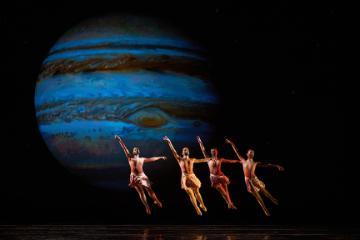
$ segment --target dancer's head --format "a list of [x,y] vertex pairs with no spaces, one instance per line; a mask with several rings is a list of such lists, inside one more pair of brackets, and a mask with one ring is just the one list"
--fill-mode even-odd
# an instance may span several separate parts
[[140,153],[140,151],[138,147],[134,147],[132,151],[133,155],[136,156],[134,155],[139,155]]
[[249,159],[253,159],[254,157],[254,150],[250,149],[249,149],[247,153],[248,160]]
[[182,149],[182,155],[185,157],[189,156],[189,148],[185,147]]
[[218,149],[216,148],[212,148],[211,151],[211,155],[213,158],[217,158],[218,156]]

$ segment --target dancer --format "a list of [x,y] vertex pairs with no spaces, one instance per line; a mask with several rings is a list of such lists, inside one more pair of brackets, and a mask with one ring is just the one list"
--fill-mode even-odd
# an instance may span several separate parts
[[214,188],[219,192],[226,202],[228,206],[229,209],[237,209],[235,205],[233,203],[230,196],[228,189],[228,184],[230,183],[229,179],[222,171],[221,166],[222,168],[222,163],[240,163],[240,161],[238,160],[230,160],[222,158],[218,158],[218,149],[214,148],[211,149],[211,157],[208,157],[205,148],[201,139],[198,135],[197,140],[200,146],[202,152],[204,156],[208,161],[208,165],[210,173],[210,177],[211,185]]
[[[192,204],[196,211],[198,215],[202,215],[200,208],[205,212],[207,211],[199,190],[201,186],[201,182],[196,176],[193,171],[193,164],[198,163],[207,162],[207,159],[197,159],[189,157],[189,150],[186,146],[182,150],[182,156],[179,156],[174,147],[170,139],[166,135],[163,139],[169,146],[172,152],[180,167],[182,175],[181,178],[181,188],[185,190],[189,197]],[[196,204],[199,203],[199,206]]]
[[143,170],[143,164],[145,163],[157,161],[162,159],[165,160],[166,158],[165,156],[153,157],[149,158],[139,157],[140,151],[138,147],[133,148],[132,154],[131,155],[122,139],[117,135],[115,135],[115,139],[118,141],[124,152],[128,160],[129,165],[131,170],[129,187],[135,188],[136,192],[137,191],[142,202],[145,207],[146,213],[150,216],[151,212],[150,208],[147,202],[147,199],[144,190],[145,189],[147,193],[158,207],[162,208],[162,204],[157,197],[154,191],[152,190],[150,182],[148,178],[145,174]]
[[249,149],[247,153],[247,159],[243,158],[239,153],[234,143],[228,139],[224,140],[231,145],[235,153],[239,159],[243,167],[243,169],[247,191],[254,196],[266,215],[270,217],[270,213],[266,207],[260,193],[264,194],[268,198],[275,204],[278,205],[278,200],[275,198],[266,190],[265,185],[256,175],[255,172],[257,166],[262,167],[272,167],[276,168],[280,171],[284,171],[284,168],[282,166],[273,164],[267,164],[259,162],[256,162],[253,160],[254,156],[254,150]]

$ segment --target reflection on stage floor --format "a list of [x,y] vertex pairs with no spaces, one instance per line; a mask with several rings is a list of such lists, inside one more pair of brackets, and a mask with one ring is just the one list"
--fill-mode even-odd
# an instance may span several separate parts
[[17,239],[26,240],[31,239],[92,240],[99,239],[103,240],[114,239],[118,239],[161,240],[165,239],[202,240],[220,239],[229,240],[274,240],[286,240],[291,239],[300,240],[345,239],[360,239],[360,235],[358,229],[356,232],[348,230],[337,230],[332,228],[296,227],[272,226],[250,226],[228,225],[127,225],[0,225],[0,239]]

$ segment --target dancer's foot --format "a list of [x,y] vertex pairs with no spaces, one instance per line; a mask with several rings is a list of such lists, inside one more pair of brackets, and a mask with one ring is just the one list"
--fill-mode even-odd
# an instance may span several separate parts
[[205,212],[207,212],[207,207],[206,209],[205,205],[200,204],[200,208]]
[[158,206],[160,208],[164,207],[163,206],[162,203],[158,200],[159,201],[154,201],[154,204]]
[[202,216],[202,214],[201,210],[197,207],[195,209],[198,216]]
[[228,204],[228,208],[231,209],[235,210],[238,208],[232,203],[230,204]]
[[270,216],[270,212],[266,209],[264,209],[264,211],[265,215],[269,217]]
[[149,207],[146,207],[146,213],[147,215],[151,215],[151,211]]

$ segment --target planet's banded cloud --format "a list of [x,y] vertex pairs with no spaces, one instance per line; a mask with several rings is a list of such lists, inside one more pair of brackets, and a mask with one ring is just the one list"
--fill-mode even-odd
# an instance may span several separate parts
[[126,16],[128,17],[111,17],[92,20],[79,25],[63,36],[54,46],[45,60],[36,86],[35,101],[36,113],[40,131],[51,152],[66,166],[86,178],[97,186],[122,188],[127,178],[127,163],[121,150],[114,140],[114,134],[120,134],[130,147],[139,146],[144,155],[155,155],[169,153],[161,139],[165,135],[172,137],[179,146],[193,145],[195,135],[210,137],[214,130],[213,119],[218,100],[210,81],[206,52],[202,48],[170,28],[152,20]]

